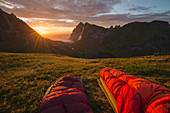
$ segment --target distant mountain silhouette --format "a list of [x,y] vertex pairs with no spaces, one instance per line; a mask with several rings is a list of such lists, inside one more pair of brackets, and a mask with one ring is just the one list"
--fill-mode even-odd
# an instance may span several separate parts
[[118,26],[107,28],[100,27],[95,25],[92,25],[88,23],[82,24],[84,23],[79,23],[73,31],[69,38],[70,40],[74,41],[73,48],[78,51],[76,52],[81,56],[93,58],[98,57],[130,57],[134,56],[151,55],[157,52],[163,53],[168,52],[170,52],[170,26],[168,22],[155,20],[157,21],[147,22],[134,22],[127,24],[122,27]]
[[13,13],[9,14],[5,12],[0,9],[0,52],[29,52],[52,53],[57,53],[76,57],[91,58],[95,58],[118,57],[127,57],[147,55],[151,55],[155,53],[161,53],[170,52],[170,26],[168,22],[163,21],[141,22],[135,22],[127,24],[121,27],[119,25],[114,27],[106,28],[91,24],[87,23],[83,24],[84,23],[80,22],[73,31],[69,38],[75,43],[66,43],[58,41],[53,41],[49,39],[44,38],[24,22],[16,17]]

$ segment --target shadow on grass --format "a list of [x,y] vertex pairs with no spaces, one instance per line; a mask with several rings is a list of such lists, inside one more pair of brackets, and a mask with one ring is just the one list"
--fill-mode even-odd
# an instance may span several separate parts
[[[82,77],[82,81],[85,87],[85,93],[87,96],[88,102],[90,107],[94,113],[100,113],[101,111],[105,113],[109,112],[114,113],[111,107],[110,106],[110,105],[101,89],[100,88],[97,82],[97,79],[94,77]],[[105,100],[103,99],[104,97],[105,99]]]

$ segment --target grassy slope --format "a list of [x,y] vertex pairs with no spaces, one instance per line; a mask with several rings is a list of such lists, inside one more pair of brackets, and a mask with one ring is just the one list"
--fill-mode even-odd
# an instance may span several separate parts
[[99,87],[96,80],[99,76],[101,69],[108,67],[116,68],[127,73],[143,78],[155,83],[160,84],[167,87],[170,87],[170,77],[167,75],[170,75],[170,55],[162,56],[149,56],[137,58],[120,58],[98,59],[85,59],[75,58],[53,54],[32,54],[10,53],[0,53],[0,97],[0,112],[37,112],[39,105],[44,94],[49,86],[51,85],[52,81],[55,81],[64,75],[68,75],[81,76],[83,82],[85,87],[88,100],[90,106],[94,112],[109,112],[113,111],[103,93]]

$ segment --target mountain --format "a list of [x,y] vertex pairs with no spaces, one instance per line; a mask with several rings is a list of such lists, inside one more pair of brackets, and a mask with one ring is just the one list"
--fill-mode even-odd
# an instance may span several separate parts
[[53,53],[62,54],[70,56],[88,58],[97,58],[120,57],[131,57],[136,56],[151,55],[155,53],[163,53],[170,52],[170,26],[168,22],[163,21],[141,22],[133,22],[125,25],[121,27],[119,25],[114,27],[106,28],[88,23],[87,22],[84,24],[81,22],[78,24],[71,34],[69,38],[74,43],[67,43],[59,41],[53,41],[49,39],[43,37],[30,27],[24,22],[15,16],[13,13],[9,14],[0,9],[0,52],[29,52],[34,53],[32,52],[45,53]]
[[130,57],[134,56],[151,55],[157,52],[161,53],[170,52],[170,26],[168,22],[155,20],[157,21],[147,22],[133,22],[125,25],[121,27],[117,25],[114,29],[112,26],[109,28],[105,28],[87,23],[83,24],[84,23],[79,23],[73,31],[69,38],[70,40],[74,41],[73,48],[76,48],[73,50],[76,50],[80,57],[94,58],[99,57]]
[[0,51],[3,52],[30,52],[49,53],[58,53],[62,54],[64,53],[64,49],[67,49],[67,46],[65,46],[65,43],[57,41],[53,41],[49,39],[45,38],[44,38],[33,29],[30,27],[24,22],[15,16],[13,13],[9,14],[0,9]]
[[103,36],[107,34],[108,31],[109,30],[103,27],[101,27],[94,25],[92,25],[86,22],[84,25],[82,22],[80,22],[73,31],[69,38],[71,41],[75,42],[81,40],[88,39],[101,40],[99,39],[105,37]]

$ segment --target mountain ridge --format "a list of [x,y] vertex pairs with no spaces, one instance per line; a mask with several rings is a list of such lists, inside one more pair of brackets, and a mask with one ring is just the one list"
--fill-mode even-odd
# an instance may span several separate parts
[[[96,56],[105,57],[111,57],[109,56],[116,57],[129,57],[136,56],[151,55],[155,53],[156,52],[164,53],[165,52],[169,52],[170,50],[170,26],[168,22],[156,20],[155,21],[149,22],[133,22],[125,25],[121,27],[120,26],[116,26],[116,27],[111,29],[105,28],[104,27],[104,31],[99,33],[100,26],[99,28],[90,30],[93,27],[89,28],[84,27],[87,26],[84,24],[83,31],[82,35],[80,40],[76,40],[74,46],[76,48],[80,48],[79,53],[81,52],[82,56],[93,56],[98,57]],[[74,30],[71,36],[74,36],[74,33],[80,34],[76,31],[81,31],[79,27],[77,26]],[[73,40],[78,39],[75,37],[71,37],[69,38]],[[89,32],[84,32],[87,30],[84,30],[85,29],[89,30],[87,31]],[[95,53],[97,55],[92,55]],[[87,36],[88,37],[83,37],[83,36]],[[80,51],[84,51],[84,53],[82,52]]]
[[13,13],[9,14],[0,9],[0,24],[1,22],[0,31],[0,52],[28,52],[35,53],[33,52],[44,53],[53,53],[62,54],[75,57],[90,58],[97,58],[120,57],[129,57],[138,56],[151,55],[157,52],[162,53],[170,52],[170,26],[168,22],[157,20],[150,22],[135,22],[129,23],[123,26],[122,27],[118,25],[114,27],[106,28],[92,24],[88,23],[89,22],[84,23],[80,22],[76,27],[71,34],[69,38],[74,43],[67,43],[59,41],[53,41],[49,39],[43,37],[23,21],[18,18]]
[[49,39],[42,37],[38,32],[33,29],[23,21],[18,18],[13,13],[9,14],[4,11],[1,8],[0,10],[0,25],[1,23],[0,30],[0,51],[3,52],[17,52],[40,53],[57,53],[59,54],[63,53],[63,50],[59,48],[63,47],[68,48],[62,42],[58,41],[53,41]]

